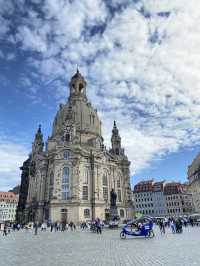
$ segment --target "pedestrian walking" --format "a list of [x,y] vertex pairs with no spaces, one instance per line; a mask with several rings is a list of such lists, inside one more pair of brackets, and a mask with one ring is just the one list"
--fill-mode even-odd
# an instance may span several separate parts
[[54,226],[54,224],[52,222],[50,226],[50,230],[52,233]]
[[70,221],[69,226],[71,230],[72,232],[73,230],[73,223],[74,222]]
[[38,231],[38,225],[37,221],[34,225],[34,234],[37,235]]
[[182,227],[182,223],[180,219],[177,219],[176,222],[176,233],[182,233],[183,231]]
[[164,221],[162,220],[159,221],[159,226],[161,234],[165,234],[165,228]]
[[97,234],[101,234],[102,233],[100,220],[98,217],[95,222],[96,230]]
[[64,232],[66,228],[66,224],[67,223],[63,222],[61,224],[61,231]]
[[8,226],[4,225],[3,234],[3,236],[7,236],[7,227]]
[[67,232],[69,228],[69,224],[67,223],[66,223],[66,230]]
[[57,227],[57,223],[56,221],[54,225],[55,233],[57,231],[58,225]]
[[193,228],[194,225],[194,221],[192,217],[190,219],[190,223]]
[[173,220],[170,221],[170,226],[173,234],[177,233],[176,232],[176,226]]

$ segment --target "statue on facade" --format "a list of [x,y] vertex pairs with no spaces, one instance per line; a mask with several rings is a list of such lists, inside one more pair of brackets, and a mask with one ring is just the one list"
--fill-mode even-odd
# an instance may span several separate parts
[[114,206],[112,207],[116,206],[116,203],[117,195],[116,193],[113,188],[110,193],[110,200],[111,206]]

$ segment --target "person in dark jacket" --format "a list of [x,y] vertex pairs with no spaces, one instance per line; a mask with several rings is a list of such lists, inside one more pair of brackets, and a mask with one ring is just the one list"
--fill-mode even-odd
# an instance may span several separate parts
[[3,234],[3,236],[7,236],[7,227],[8,226],[4,225]]
[[37,235],[38,231],[38,224],[39,223],[35,222],[34,227],[34,234]]

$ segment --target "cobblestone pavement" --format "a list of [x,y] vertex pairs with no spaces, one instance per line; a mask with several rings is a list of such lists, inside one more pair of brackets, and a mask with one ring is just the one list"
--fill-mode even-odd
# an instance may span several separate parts
[[155,229],[156,237],[152,239],[131,239],[121,240],[119,236],[120,230],[105,230],[101,236],[93,233],[80,231],[72,232],[39,232],[36,237],[32,232],[18,232],[12,233],[6,237],[0,236],[0,266],[80,266],[84,265],[89,266],[108,266],[112,265],[121,266],[128,266],[133,265],[142,266],[151,265],[156,266],[160,265],[167,266],[174,266],[178,265],[183,266],[187,266],[200,265],[200,227],[193,228],[189,227],[184,230],[183,234],[171,234],[170,230],[167,230],[166,234],[161,236],[157,228]]

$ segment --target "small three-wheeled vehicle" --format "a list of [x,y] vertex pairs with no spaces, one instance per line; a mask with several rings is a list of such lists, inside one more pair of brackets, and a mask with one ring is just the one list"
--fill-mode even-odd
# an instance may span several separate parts
[[146,217],[142,220],[140,219],[130,223],[130,222],[125,225],[122,230],[120,234],[120,238],[123,239],[125,239],[127,235],[135,237],[138,237],[153,238],[155,235],[153,231],[153,220],[150,218],[146,218]]

